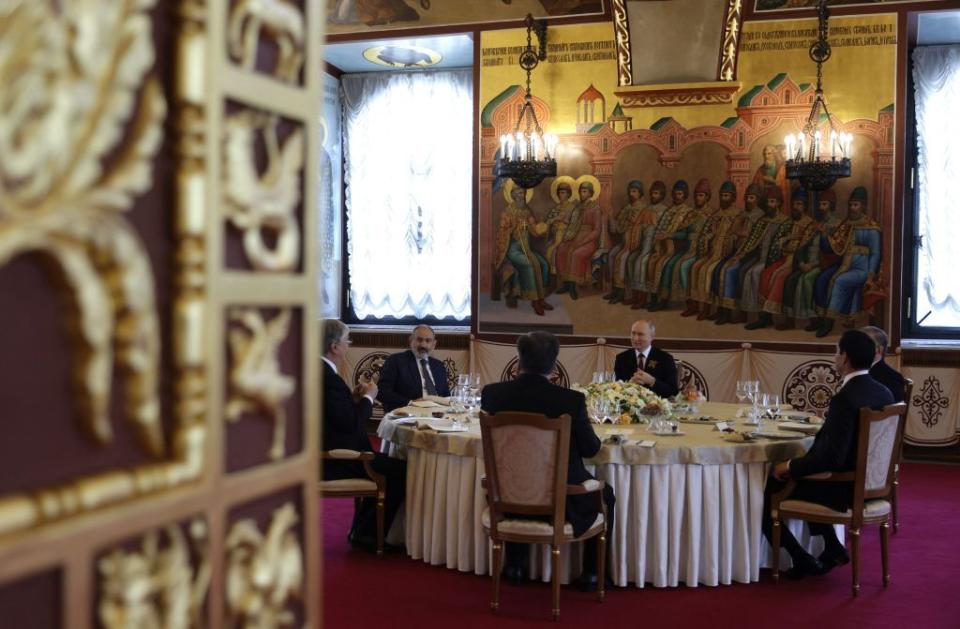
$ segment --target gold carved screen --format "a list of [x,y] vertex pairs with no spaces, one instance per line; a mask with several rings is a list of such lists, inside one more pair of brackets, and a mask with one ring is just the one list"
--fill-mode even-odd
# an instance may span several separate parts
[[319,625],[319,555],[316,510],[318,395],[316,301],[316,220],[323,2],[292,0],[0,0],[0,388],[0,625],[22,627],[265,627]]

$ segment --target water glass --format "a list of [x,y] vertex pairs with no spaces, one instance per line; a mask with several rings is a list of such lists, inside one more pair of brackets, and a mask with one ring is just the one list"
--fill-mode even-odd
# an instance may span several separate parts
[[601,414],[603,423],[613,423],[613,413],[612,411],[613,403],[608,400],[603,400],[601,404]]
[[602,378],[603,378],[602,372],[597,371],[593,371],[591,383],[594,384],[598,384],[602,382]]
[[772,418],[779,420],[781,417],[782,410],[780,396],[777,394],[772,394],[770,401],[771,407],[771,414]]
[[464,386],[470,384],[470,373],[460,373],[457,377],[457,386]]

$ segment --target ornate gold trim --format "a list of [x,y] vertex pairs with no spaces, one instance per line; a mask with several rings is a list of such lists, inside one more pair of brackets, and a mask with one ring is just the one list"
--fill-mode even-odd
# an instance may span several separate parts
[[302,598],[303,580],[303,556],[295,527],[300,519],[293,504],[288,502],[274,512],[265,536],[252,518],[233,523],[226,539],[227,561],[225,578],[228,619],[228,625],[252,629],[288,626],[294,622],[293,614],[287,607],[292,599]]
[[253,70],[259,48],[259,40],[262,32],[273,39],[278,49],[277,62],[271,73],[276,78],[287,83],[296,83],[304,63],[304,43],[305,29],[304,18],[299,9],[287,0],[236,0],[231,8],[228,23],[227,40],[231,58],[236,61],[246,70]]
[[632,58],[628,16],[626,8],[626,0],[612,0],[613,20],[617,53],[618,81],[618,86],[628,86],[633,83],[632,70]]
[[742,8],[743,0],[729,0],[727,10],[722,41],[720,68],[718,74],[718,81],[733,81],[736,75],[736,69],[739,37],[742,23]]
[[278,357],[279,347],[288,335],[292,311],[287,307],[267,323],[258,310],[251,308],[231,308],[230,319],[239,325],[230,329],[228,336],[231,353],[232,367],[230,375],[230,390],[225,412],[228,421],[237,421],[246,412],[264,413],[273,424],[273,439],[268,456],[273,460],[283,459],[285,450],[286,420],[285,403],[296,390],[296,379],[281,373]]
[[742,87],[741,82],[723,81],[715,82],[669,84],[634,86],[616,90],[615,94],[620,98],[622,107],[627,108],[722,104],[733,104],[734,96]]
[[[76,325],[72,325],[82,422],[85,431],[103,445],[111,440],[108,415],[111,374],[116,360],[125,375],[127,418],[136,425],[143,449],[164,461],[102,472],[34,492],[0,497],[0,536],[168,489],[201,478],[206,450],[206,355],[204,350],[206,225],[203,131],[204,84],[201,76],[206,60],[204,6],[200,0],[186,0],[180,8],[184,26],[179,37],[178,117],[180,166],[177,217],[178,244],[174,317],[174,418],[169,445],[164,443],[159,414],[160,330],[154,300],[154,281],[145,247],[123,214],[151,184],[151,164],[162,138],[166,104],[157,82],[149,73],[154,57],[149,12],[156,0],[119,3],[61,4],[58,12],[52,1],[23,3],[0,17],[0,31],[27,38],[21,44],[4,47],[28,63],[0,64],[11,76],[0,76],[12,95],[0,115],[0,188],[0,264],[25,251],[38,251],[55,262],[66,287]],[[30,78],[43,79],[29,90]],[[103,157],[112,151],[116,155],[104,164]]]
[[[152,529],[142,538],[139,550],[128,552],[118,549],[100,559],[98,565],[102,594],[98,603],[98,619],[106,629],[126,629],[130,627],[164,627],[170,629],[200,628],[206,626],[203,611],[211,576],[208,530],[204,520],[198,517],[189,524],[189,541],[178,524],[169,524],[162,529],[166,539],[165,548],[160,547],[160,529]],[[190,556],[197,557],[195,570]]]

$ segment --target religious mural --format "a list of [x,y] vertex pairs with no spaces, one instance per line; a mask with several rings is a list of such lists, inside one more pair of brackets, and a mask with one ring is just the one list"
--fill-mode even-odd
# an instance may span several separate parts
[[[562,334],[619,336],[640,316],[656,321],[660,337],[829,342],[849,326],[887,323],[891,253],[896,16],[868,16],[830,20],[835,55],[825,67],[825,90],[838,130],[853,134],[853,174],[822,193],[807,191],[785,177],[786,134],[800,131],[814,97],[815,66],[805,54],[815,28],[815,20],[744,24],[737,81],[727,83],[732,102],[685,106],[635,98],[629,88],[617,88],[612,29],[609,24],[550,27],[551,55],[533,77],[533,104],[543,126],[560,137],[558,176],[526,192],[492,177],[501,134],[512,131],[523,96],[515,60],[502,52],[524,36],[518,31],[484,32],[481,45],[481,190],[478,256],[478,331],[513,332],[535,326]],[[873,40],[842,38],[858,29],[870,30]]]
[[472,0],[468,3],[461,0],[331,0],[327,5],[327,30],[328,34],[473,23],[482,23],[522,19],[529,13],[537,17],[554,17],[604,14],[609,0]]

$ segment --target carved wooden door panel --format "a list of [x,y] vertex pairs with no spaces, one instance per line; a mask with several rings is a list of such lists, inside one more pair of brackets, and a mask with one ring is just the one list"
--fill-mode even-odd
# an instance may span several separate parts
[[316,503],[318,404],[315,205],[319,127],[323,2],[303,0],[0,0],[0,627],[280,627],[320,625]]

